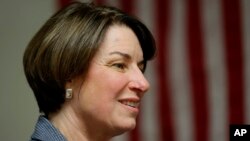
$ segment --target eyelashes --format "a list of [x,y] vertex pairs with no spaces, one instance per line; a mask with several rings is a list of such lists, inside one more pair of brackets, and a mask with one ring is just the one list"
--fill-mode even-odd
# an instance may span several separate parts
[[141,71],[143,74],[145,72],[146,66],[145,62],[143,61],[139,63],[138,62],[138,67]]
[[[113,63],[111,66],[116,69],[120,71],[125,72],[128,68],[129,70],[129,65],[125,63]],[[145,72],[145,68],[143,64],[139,64],[138,67],[143,74]]]
[[123,72],[127,70],[125,69],[128,69],[128,66],[124,63],[113,63],[111,66],[116,69]]

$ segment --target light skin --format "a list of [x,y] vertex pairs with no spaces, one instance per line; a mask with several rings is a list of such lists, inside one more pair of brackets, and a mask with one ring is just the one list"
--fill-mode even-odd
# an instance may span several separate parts
[[139,104],[144,94],[149,88],[149,83],[145,78],[142,71],[144,69],[142,48],[141,50],[140,44],[136,36],[132,30],[124,25],[112,25],[108,30],[100,47],[90,64],[90,67],[84,80],[80,77],[73,79],[66,84],[66,88],[73,88],[73,95],[72,99],[66,101],[59,112],[49,116],[50,121],[52,122],[69,141],[73,140],[90,141],[106,141],[117,135],[121,134],[134,128],[136,124],[136,120],[139,110]]

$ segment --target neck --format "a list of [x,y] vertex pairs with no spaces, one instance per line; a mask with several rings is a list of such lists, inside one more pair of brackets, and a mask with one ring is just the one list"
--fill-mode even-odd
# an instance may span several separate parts
[[100,131],[98,127],[94,125],[91,125],[86,119],[84,122],[83,117],[79,116],[77,116],[81,114],[77,114],[72,108],[68,107],[64,107],[57,113],[49,115],[49,119],[52,123],[65,137],[69,141],[74,141],[78,140],[85,141],[106,141],[110,140],[112,136],[107,136],[110,134],[105,134],[104,132]]

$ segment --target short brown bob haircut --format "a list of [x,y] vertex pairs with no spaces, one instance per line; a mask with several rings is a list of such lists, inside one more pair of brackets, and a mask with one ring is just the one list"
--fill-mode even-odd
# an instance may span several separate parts
[[105,33],[110,26],[117,24],[126,26],[133,30],[139,41],[142,49],[145,62],[145,67],[148,60],[152,59],[155,55],[155,42],[152,35],[145,25],[134,17],[129,15],[114,7],[103,6],[99,6],[89,3],[73,2],[68,6],[55,13],[40,29],[29,43],[24,53],[23,59],[24,71],[28,82],[36,98],[40,111],[46,115],[53,113],[59,110],[61,106],[65,101],[65,88],[66,82],[80,75],[83,75],[87,73],[89,65],[98,49]]

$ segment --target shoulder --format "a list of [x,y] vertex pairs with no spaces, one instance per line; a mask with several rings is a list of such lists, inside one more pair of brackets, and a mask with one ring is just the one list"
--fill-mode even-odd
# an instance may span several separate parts
[[61,134],[59,130],[54,127],[50,121],[43,116],[40,116],[37,122],[33,133],[31,137],[31,141],[66,141],[65,137]]

